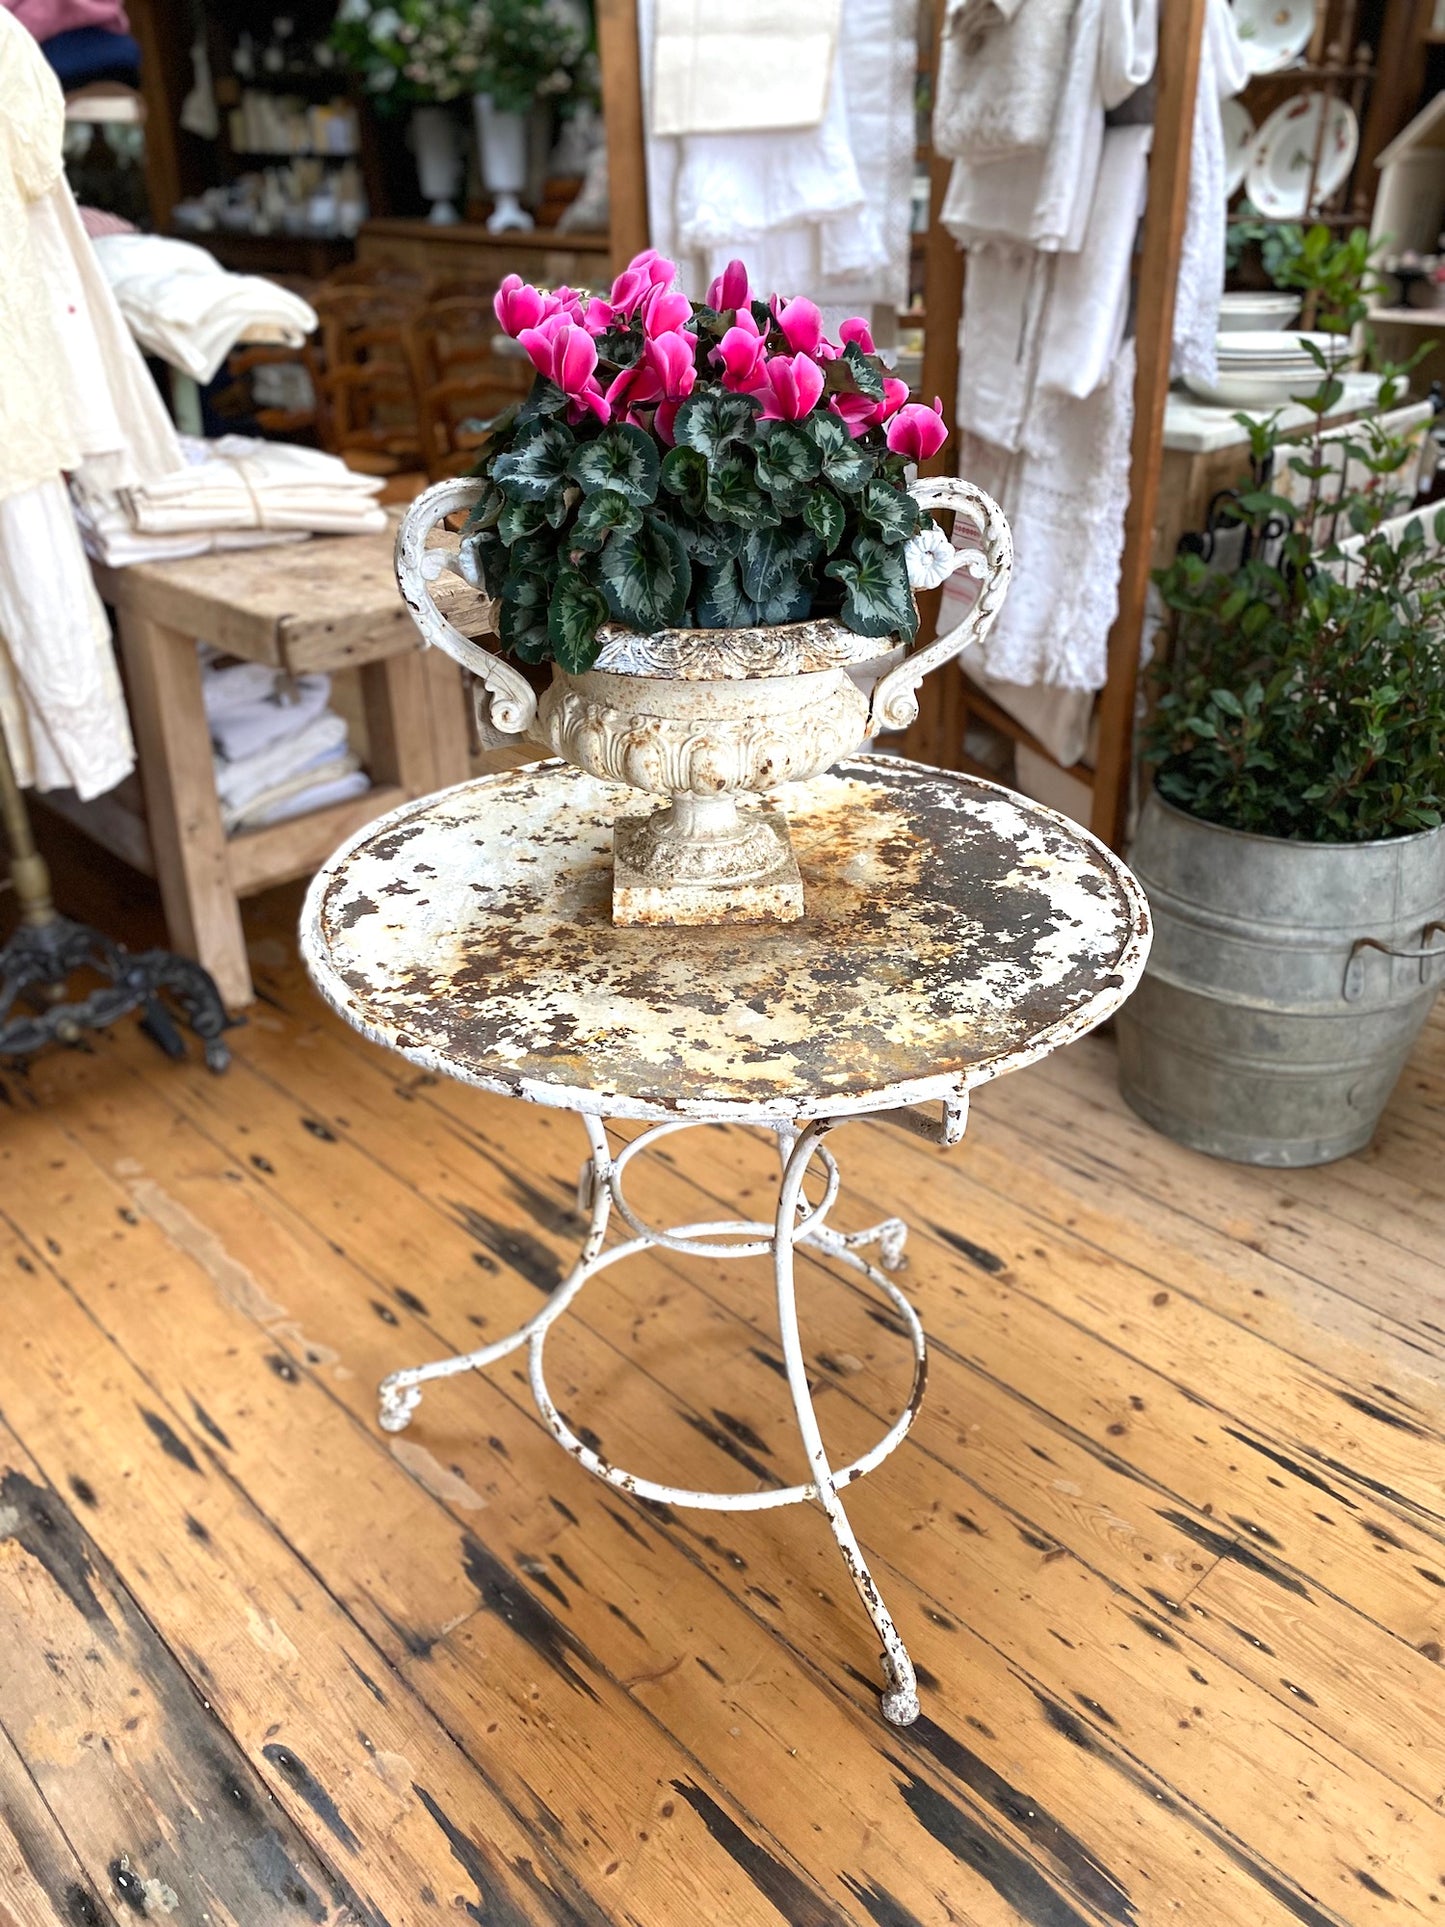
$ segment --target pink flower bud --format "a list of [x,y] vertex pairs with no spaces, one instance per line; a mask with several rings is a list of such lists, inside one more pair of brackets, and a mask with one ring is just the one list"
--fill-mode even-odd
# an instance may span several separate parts
[[723,273],[710,284],[707,295],[707,305],[719,313],[737,310],[748,311],[751,300],[751,292],[747,270],[742,260],[735,259],[729,262]]
[[932,408],[922,403],[908,403],[899,407],[887,424],[886,438],[889,449],[915,462],[927,460],[943,446],[948,433],[942,417],[941,399],[936,397]]
[[738,308],[736,324],[725,332],[711,358],[722,370],[721,379],[723,387],[733,392],[750,392],[758,386],[766,356],[765,341],[748,308]]
[[822,371],[806,353],[799,352],[792,357],[774,356],[766,361],[763,372],[765,384],[760,391],[763,401],[761,418],[790,421],[800,420],[812,411],[822,394],[824,379]]
[[655,378],[663,399],[673,401],[684,399],[693,389],[696,379],[694,338],[686,333],[676,331],[660,334],[649,341],[645,353],[645,364]]
[[862,317],[852,317],[844,320],[839,329],[839,339],[845,346],[854,342],[865,354],[871,355],[876,352],[874,341],[868,324]]
[[613,283],[610,297],[612,305],[622,317],[630,318],[653,289],[671,289],[677,278],[677,266],[659,255],[656,250],[649,249],[635,257]]

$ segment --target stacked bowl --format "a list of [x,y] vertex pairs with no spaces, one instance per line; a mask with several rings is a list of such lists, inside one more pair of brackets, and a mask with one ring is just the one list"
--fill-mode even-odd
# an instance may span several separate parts
[[1216,405],[1242,409],[1282,407],[1298,396],[1311,396],[1325,376],[1311,348],[1318,349],[1331,367],[1345,367],[1349,353],[1347,339],[1337,335],[1269,329],[1230,329],[1220,331],[1217,338],[1218,380],[1212,385],[1186,375],[1186,384],[1197,397]]

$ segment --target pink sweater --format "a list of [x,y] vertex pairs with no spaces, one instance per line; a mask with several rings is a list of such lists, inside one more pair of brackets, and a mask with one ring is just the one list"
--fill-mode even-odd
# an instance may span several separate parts
[[0,0],[37,41],[44,41],[60,33],[83,27],[97,28],[118,33],[129,33],[129,23],[121,0]]

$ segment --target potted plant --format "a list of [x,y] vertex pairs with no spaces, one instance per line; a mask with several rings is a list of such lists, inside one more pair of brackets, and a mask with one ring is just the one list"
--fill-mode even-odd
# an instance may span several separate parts
[[471,93],[476,66],[468,12],[459,0],[342,0],[329,39],[345,68],[356,76],[382,112],[412,108],[409,134],[423,197],[431,204],[429,218],[438,225],[454,222],[464,171],[460,129],[444,104]]
[[1165,1133],[1202,1151],[1259,1164],[1296,1167],[1342,1157],[1367,1143],[1445,972],[1445,510],[1429,519],[1409,513],[1412,443],[1371,419],[1326,442],[1322,422],[1341,392],[1330,374],[1310,399],[1315,431],[1304,445],[1282,442],[1272,423],[1250,423],[1256,482],[1234,504],[1244,552],[1237,569],[1211,569],[1198,554],[1183,554],[1157,578],[1175,629],[1158,675],[1159,702],[1146,740],[1156,774],[1130,858],[1155,911],[1155,941],[1143,983],[1118,1018],[1121,1090],[1133,1108]]
[[597,83],[588,17],[579,0],[482,0],[468,14],[467,51],[473,64],[471,86],[483,183],[495,202],[486,226],[493,231],[532,228],[532,217],[522,208],[519,196],[527,181],[528,121],[537,104],[554,104],[565,111],[596,98]]
[[[494,422],[472,479],[439,483],[412,505],[398,534],[398,580],[423,633],[481,677],[493,727],[534,734],[589,773],[671,798],[670,808],[618,823],[613,911],[619,921],[711,922],[730,916],[798,917],[804,903],[783,817],[768,809],[737,810],[737,796],[817,773],[878,730],[904,728],[918,711],[913,692],[927,671],[988,630],[1006,590],[1012,545],[998,507],[966,482],[910,482],[910,466],[940,448],[947,434],[938,409],[909,401],[906,385],[886,373],[863,320],[846,321],[833,342],[811,300],[757,299],[736,261],[697,304],[677,291],[675,267],[650,251],[634,259],[603,299],[535,289],[508,275],[495,301],[499,323],[530,355],[538,374],[527,400]],[[445,622],[424,587],[447,561],[426,542],[436,523],[460,507],[471,511],[456,567],[491,599],[502,647],[521,665],[551,663],[553,681],[538,701],[527,678]],[[960,566],[982,578],[977,602],[955,630],[910,655],[918,621],[913,589],[935,586]],[[974,523],[983,549],[954,547],[928,516],[934,506],[962,510]]]

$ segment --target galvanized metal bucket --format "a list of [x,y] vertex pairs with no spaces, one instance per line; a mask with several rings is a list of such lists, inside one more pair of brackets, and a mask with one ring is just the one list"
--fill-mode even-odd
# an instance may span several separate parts
[[1143,981],[1118,1018],[1120,1091],[1137,1112],[1166,1135],[1208,1154],[1260,1165],[1295,1167],[1331,1162],[1367,1144],[1445,975],[1445,829],[1359,844],[1309,844],[1246,834],[1194,818],[1151,794],[1129,859],[1155,914],[1155,940]]

